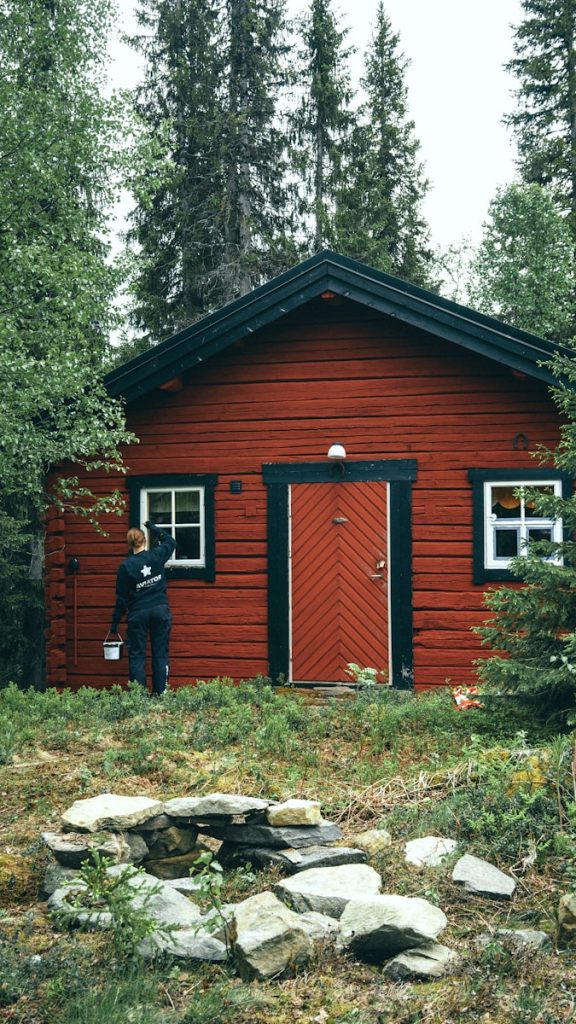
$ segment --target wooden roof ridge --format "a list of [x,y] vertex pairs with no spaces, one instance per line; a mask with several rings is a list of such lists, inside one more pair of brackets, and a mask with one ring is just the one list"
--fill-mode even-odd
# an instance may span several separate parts
[[328,291],[392,317],[405,324],[488,357],[508,367],[551,384],[557,380],[546,364],[556,352],[573,355],[572,350],[531,333],[505,324],[491,317],[335,252],[323,250],[295,267],[197,321],[110,372],[104,380],[110,394],[131,401],[177,377],[212,355]]

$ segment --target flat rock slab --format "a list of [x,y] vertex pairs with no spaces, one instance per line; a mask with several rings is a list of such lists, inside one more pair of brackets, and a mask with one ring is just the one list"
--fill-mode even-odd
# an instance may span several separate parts
[[62,816],[61,820],[65,829],[75,831],[92,833],[107,830],[121,831],[135,827],[160,814],[163,810],[163,803],[143,796],[126,796],[106,793],[90,799],[76,801]]
[[274,890],[283,901],[300,913],[314,911],[339,919],[350,900],[379,893],[381,886],[381,877],[371,866],[364,864],[353,864],[324,868],[312,869],[300,872],[276,884]]
[[260,811],[266,811],[271,802],[263,799],[231,794],[214,793],[202,796],[178,798],[169,801],[164,804],[165,813],[172,817],[180,819],[196,819],[202,821],[205,817],[212,818],[242,816]]
[[342,833],[338,826],[327,822],[317,826],[274,827],[261,824],[233,824],[211,825],[199,828],[201,832],[220,840],[242,846],[270,847],[279,848],[299,848],[322,845],[326,843],[335,842],[342,838]]
[[279,866],[289,873],[294,874],[308,869],[366,862],[367,856],[364,851],[346,847],[310,846],[299,850],[291,848],[281,849],[244,846],[238,847],[231,843],[224,843],[218,852],[218,860],[224,867],[236,867],[249,863],[255,868],[266,868],[272,866]]
[[538,951],[550,944],[550,936],[545,932],[540,930],[499,928],[493,933],[482,933],[477,940],[478,946],[483,949],[493,942],[498,942],[515,954],[533,953]]
[[457,970],[461,962],[459,955],[444,945],[436,943],[430,943],[414,949],[410,949],[398,955],[387,963],[383,971],[395,981],[400,981],[416,979],[420,980],[435,979]]
[[203,893],[204,885],[196,878],[188,876],[171,879],[164,879],[165,883],[184,895],[190,896],[198,894],[199,891]]
[[451,839],[432,836],[426,836],[409,841],[405,845],[405,858],[406,862],[418,867],[434,867],[439,865],[457,849],[457,842]]
[[340,918],[340,932],[337,942],[338,950],[349,950],[362,958],[378,962],[400,952],[435,941],[448,922],[442,910],[423,899],[386,894],[350,900]]
[[[101,832],[95,833],[53,832],[44,832],[41,837],[60,865],[70,868],[80,868],[83,862],[87,860],[92,860],[92,854],[96,852],[111,859],[116,863],[128,863],[131,859],[131,848],[125,837],[120,833]],[[145,857],[147,850],[146,844],[142,840]]]
[[516,887],[516,881],[488,862],[470,855],[466,854],[457,861],[452,873],[452,880],[456,883],[462,885],[467,892],[493,899],[511,900]]
[[268,824],[272,826],[286,826],[317,825],[321,823],[321,804],[317,801],[292,799],[269,807],[266,813]]
[[154,959],[160,952],[164,952],[176,958],[185,960],[221,962],[227,959],[227,949],[225,944],[211,934],[200,931],[196,928],[190,928],[177,931],[170,936],[166,936],[161,933],[155,933],[140,946],[140,951],[145,959]]

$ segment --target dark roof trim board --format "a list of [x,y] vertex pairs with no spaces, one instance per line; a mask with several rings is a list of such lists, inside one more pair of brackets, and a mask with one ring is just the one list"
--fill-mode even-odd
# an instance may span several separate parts
[[276,278],[198,321],[114,370],[105,379],[108,393],[132,401],[197,365],[226,347],[277,320],[328,290],[441,339],[454,343],[549,384],[556,380],[549,368],[542,365],[557,352],[572,354],[568,349],[503,323],[337,253],[323,251]]

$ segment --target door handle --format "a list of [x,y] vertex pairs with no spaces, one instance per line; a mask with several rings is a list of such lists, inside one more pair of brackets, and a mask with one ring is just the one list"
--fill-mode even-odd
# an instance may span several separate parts
[[375,573],[373,574],[369,574],[369,578],[372,579],[383,579],[385,574],[381,573]]

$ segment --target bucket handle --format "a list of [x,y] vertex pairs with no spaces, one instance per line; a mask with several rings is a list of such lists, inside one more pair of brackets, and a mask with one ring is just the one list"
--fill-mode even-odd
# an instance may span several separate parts
[[[112,635],[114,635],[118,637],[121,643],[123,643],[122,637],[119,631]],[[107,642],[111,632],[113,631],[109,630],[106,635],[104,642],[105,643]]]

